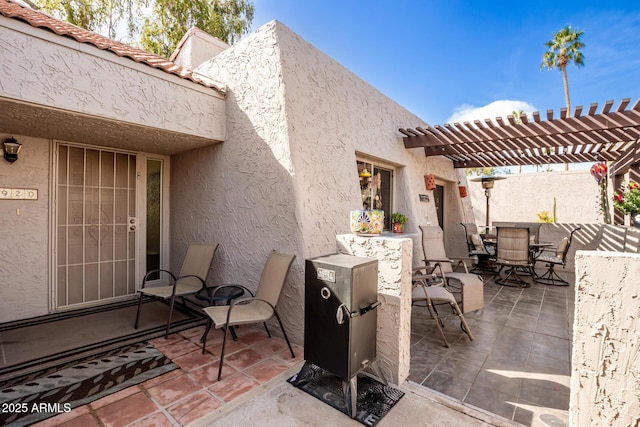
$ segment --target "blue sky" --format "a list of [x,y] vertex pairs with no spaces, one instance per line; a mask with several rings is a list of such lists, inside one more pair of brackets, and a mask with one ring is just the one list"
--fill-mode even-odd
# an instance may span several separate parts
[[[483,119],[510,114],[513,109],[522,108],[525,112],[554,110],[555,118],[565,104],[561,72],[553,70],[539,70],[545,42],[552,39],[552,35],[566,25],[583,31],[585,68],[567,67],[572,110],[579,105],[586,107],[596,101],[599,105],[598,113],[606,100],[614,100],[616,107],[622,98],[630,98],[634,102],[640,98],[640,1],[484,1],[424,1],[254,0],[256,10],[252,31],[274,19],[279,20],[310,43],[431,125],[474,118]],[[398,127],[415,127],[419,123],[402,123]]]

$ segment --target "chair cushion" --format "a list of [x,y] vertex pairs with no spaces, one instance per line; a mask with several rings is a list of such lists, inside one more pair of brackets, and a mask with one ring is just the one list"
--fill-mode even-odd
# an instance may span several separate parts
[[555,264],[563,264],[562,258],[561,258],[557,256],[546,254],[542,253],[544,254],[539,255],[535,260],[537,262],[541,262]]
[[560,257],[560,258],[564,257],[565,253],[568,249],[569,243],[569,239],[565,236],[558,245],[557,249],[556,250],[556,256]]
[[476,251],[483,251],[485,250],[483,241],[481,237],[478,233],[474,233],[470,235],[471,241]]
[[412,301],[426,301],[425,290],[426,289],[428,295],[432,302],[449,302],[447,303],[455,302],[455,299],[451,293],[442,287],[434,287],[418,285],[419,286],[415,286],[412,292]]
[[[447,260],[448,258],[445,250],[443,232],[439,226],[430,225],[432,226],[419,226],[422,234],[422,246],[424,255],[426,260]],[[450,262],[440,262],[443,271],[446,273],[453,271],[453,268]]]

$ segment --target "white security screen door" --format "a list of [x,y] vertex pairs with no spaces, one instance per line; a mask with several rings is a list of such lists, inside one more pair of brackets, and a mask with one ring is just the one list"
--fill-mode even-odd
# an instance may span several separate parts
[[60,144],[57,147],[56,232],[57,241],[54,256],[56,268],[56,285],[54,291],[54,308],[64,308],[85,305],[135,294],[136,270],[136,236],[139,228],[136,208],[137,158],[136,154]]

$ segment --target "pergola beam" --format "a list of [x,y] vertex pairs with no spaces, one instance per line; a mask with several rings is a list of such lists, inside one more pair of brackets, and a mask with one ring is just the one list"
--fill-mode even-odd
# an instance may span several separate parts
[[450,158],[456,167],[475,167],[584,162],[599,160],[615,161],[628,152],[620,146],[637,141],[640,137],[640,98],[629,110],[630,98],[624,98],[617,108],[613,109],[613,101],[606,101],[600,114],[596,114],[598,103],[592,103],[584,116],[582,106],[576,107],[574,117],[567,117],[567,109],[561,109],[560,118],[553,119],[553,110],[547,110],[546,115],[547,120],[541,120],[540,112],[534,112],[532,121],[524,114],[519,122],[510,114],[506,121],[501,117],[491,120],[469,122],[419,127],[415,129],[398,129],[403,135],[405,148],[424,148],[425,156],[444,156]]

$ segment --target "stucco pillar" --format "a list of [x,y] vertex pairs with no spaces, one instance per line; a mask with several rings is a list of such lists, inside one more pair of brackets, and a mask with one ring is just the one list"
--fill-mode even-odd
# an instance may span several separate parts
[[363,237],[352,234],[337,235],[337,252],[363,257],[374,258],[378,259],[378,300],[382,304],[378,307],[377,322],[377,362],[386,380],[391,384],[398,385],[404,382],[408,376],[410,365],[410,331],[411,309],[411,277],[413,240],[410,235],[402,234],[395,235],[391,234],[378,237]]
[[576,307],[574,324],[570,411],[570,426],[606,425],[611,426],[636,426],[640,424],[640,302],[638,283],[640,275],[640,254],[600,251],[594,252],[578,251],[576,258]]

